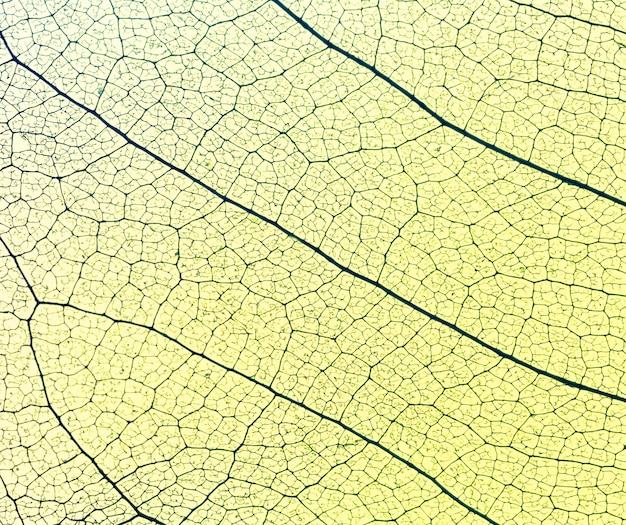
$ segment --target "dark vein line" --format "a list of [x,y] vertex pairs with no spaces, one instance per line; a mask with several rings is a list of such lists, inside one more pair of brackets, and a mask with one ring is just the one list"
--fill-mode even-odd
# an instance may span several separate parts
[[196,351],[164,332],[155,327],[144,325],[131,321],[117,319],[105,313],[97,314],[70,304],[42,301],[39,305],[67,308],[90,315],[99,316],[107,319],[114,323],[124,324],[153,332],[183,349],[192,355],[206,361],[219,368],[235,375],[264,389],[276,397],[301,408],[323,420],[333,423],[367,443],[379,449],[427,479],[435,485],[447,496],[470,512],[482,518],[492,525],[499,525],[496,521],[461,500],[435,478],[410,461],[402,457],[382,444],[359,432],[340,420],[329,416],[276,390],[270,385],[266,385],[258,380],[220,362],[202,353]]
[[0,242],[4,247],[8,255],[13,261],[18,271],[21,275],[23,279],[25,284],[29,290],[32,296],[36,303],[39,303],[39,300],[36,295],[32,287],[20,265],[17,256],[13,254],[12,250],[11,250],[2,237],[0,237]]
[[[28,321],[28,330],[29,344],[38,372],[42,385],[43,392],[46,400],[47,406],[55,418],[58,424],[68,436],[71,441],[77,448],[83,456],[85,456],[102,477],[118,494],[122,500],[126,502],[135,513],[135,518],[139,517],[157,525],[166,525],[165,523],[140,511],[138,507],[123,493],[98,464],[94,457],[89,454],[79,443],[63,422],[60,416],[53,407],[50,401],[46,387],[43,373],[35,350],[33,344],[31,326],[31,320]],[[38,305],[45,303],[38,302]]]
[[48,80],[29,66],[18,59],[9,47],[1,31],[0,38],[17,64],[29,72],[49,87],[56,93],[95,118],[108,128],[126,141],[130,145],[177,173],[190,180],[221,200],[272,226],[284,234],[292,238],[315,253],[340,270],[382,291],[396,300],[432,320],[443,325],[501,357],[540,375],[547,377],[569,387],[582,390],[618,401],[626,403],[626,397],[611,393],[576,382],[539,368],[497,348],[465,330],[417,305],[379,282],[355,271],[344,265],[305,239],[293,233],[276,221],[256,211],[221,193],[201,180],[132,139],[117,127],[110,123],[94,110],[81,103],[62,91]]
[[564,183],[586,190],[600,197],[626,207],[626,200],[610,194],[575,179],[563,175],[557,172],[541,166],[531,161],[518,156],[494,144],[490,143],[476,135],[454,124],[438,114],[425,103],[377,68],[358,57],[338,46],[322,35],[279,0],[270,0],[303,28],[328,47],[369,71],[408,98],[442,125],[481,145],[486,148],[516,162],[559,180]]
[[577,21],[584,24],[598,27],[602,27],[619,33],[626,34],[626,30],[619,29],[606,24],[595,22],[581,18],[572,15],[562,14],[556,14],[542,8],[536,6],[532,4],[528,4],[520,2],[516,0],[508,0],[514,4],[522,7],[526,7],[545,14],[551,16],[555,18],[565,18]]
[[31,327],[31,322],[35,311],[38,306],[44,303],[38,299],[30,283],[20,265],[17,257],[11,250],[2,237],[0,237],[0,242],[4,247],[9,256],[13,261],[17,269],[31,293],[36,304],[35,309],[27,321],[28,329],[29,344],[38,372],[41,381],[43,393],[46,400],[46,408],[50,410],[59,425],[66,433],[82,455],[86,457],[107,483],[120,495],[121,499],[128,503],[135,513],[135,518],[140,517],[158,525],[167,525],[157,519],[143,513],[138,509],[107,475],[98,464],[94,458],[84,450],[63,422],[59,415],[52,406],[47,391],[44,378],[45,377],[41,369],[37,355],[34,348]]
[[[0,471],[0,483],[4,489],[6,496],[12,503],[16,513],[20,521],[21,525],[25,525],[25,522],[21,515],[20,509],[17,500],[18,498],[14,498],[10,495],[9,489],[2,476]],[[4,513],[7,511],[3,511],[3,515],[7,515]]]

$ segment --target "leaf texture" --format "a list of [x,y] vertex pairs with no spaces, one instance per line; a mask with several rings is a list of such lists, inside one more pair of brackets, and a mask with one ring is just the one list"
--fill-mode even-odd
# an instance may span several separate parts
[[624,342],[626,311],[625,6],[608,2],[378,2],[200,1],[28,2],[21,0],[2,3],[0,67],[0,393],[0,522],[10,524],[498,524],[621,524],[626,513],[626,368]]

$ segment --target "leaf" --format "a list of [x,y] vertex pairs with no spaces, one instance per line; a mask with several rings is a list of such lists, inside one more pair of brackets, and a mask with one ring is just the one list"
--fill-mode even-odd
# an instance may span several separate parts
[[621,523],[626,511],[624,486],[626,405],[624,330],[626,287],[624,132],[624,5],[571,2],[378,2],[213,1],[81,3],[5,1],[2,8],[0,232],[1,400],[0,522],[12,524],[438,523],[491,524]]

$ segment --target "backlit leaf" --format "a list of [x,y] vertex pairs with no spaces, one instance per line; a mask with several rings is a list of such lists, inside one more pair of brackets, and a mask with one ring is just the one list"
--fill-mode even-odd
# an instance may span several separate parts
[[626,6],[620,3],[557,0],[332,2],[191,0],[111,2],[7,0],[0,9],[0,401],[0,524],[494,524],[621,524],[626,514],[626,171]]

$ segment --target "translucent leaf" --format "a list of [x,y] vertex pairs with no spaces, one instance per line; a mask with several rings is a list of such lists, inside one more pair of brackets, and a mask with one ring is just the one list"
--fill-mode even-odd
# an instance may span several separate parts
[[240,1],[65,3],[8,1],[1,6],[0,128],[0,522],[10,524],[490,524],[621,524],[626,513],[626,365],[624,342],[626,311],[625,8],[609,2],[354,2]]

